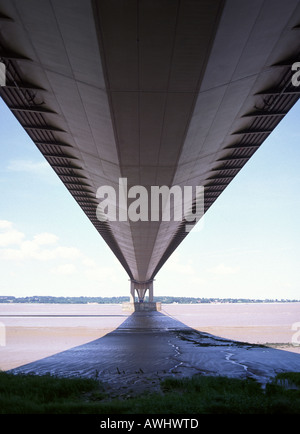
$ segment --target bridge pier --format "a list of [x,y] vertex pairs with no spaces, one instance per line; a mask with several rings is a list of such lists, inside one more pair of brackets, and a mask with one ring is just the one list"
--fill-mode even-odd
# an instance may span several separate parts
[[130,280],[130,302],[135,302],[135,291],[137,292],[138,300],[138,302],[143,303],[147,292],[147,290],[149,290],[149,294],[148,298],[149,298],[148,302],[153,302],[153,280],[145,282],[139,282],[134,280]]
[[134,303],[135,301],[135,290],[134,283],[132,280],[130,283],[130,303]]
[[[139,282],[131,279],[130,284],[130,303],[123,303],[123,310],[136,311],[152,311],[161,310],[161,303],[155,303],[153,300],[153,280],[145,282]],[[147,302],[144,301],[147,290],[149,291],[148,300]],[[138,301],[136,301],[135,292],[136,290]]]

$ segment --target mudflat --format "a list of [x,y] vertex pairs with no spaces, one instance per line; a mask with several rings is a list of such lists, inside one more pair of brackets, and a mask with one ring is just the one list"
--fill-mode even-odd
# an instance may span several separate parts
[[0,348],[0,369],[18,372],[42,374],[49,373],[62,376],[86,376],[100,378],[111,390],[112,394],[129,393],[137,393],[141,390],[154,390],[159,388],[159,381],[167,376],[188,376],[196,374],[209,375],[224,375],[241,378],[253,378],[263,383],[279,372],[290,371],[300,371],[300,356],[297,333],[300,328],[300,303],[244,304],[163,305],[162,312],[137,312],[130,314],[123,312],[121,305],[0,305],[0,316],[3,344]]

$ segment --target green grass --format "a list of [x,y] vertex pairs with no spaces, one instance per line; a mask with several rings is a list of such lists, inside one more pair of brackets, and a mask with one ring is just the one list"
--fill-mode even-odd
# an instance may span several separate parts
[[[183,379],[177,380],[170,378],[163,381],[161,385],[162,393],[150,394],[128,399],[109,399],[102,384],[97,380],[78,378],[59,378],[50,376],[16,375],[0,372],[0,414],[7,414],[223,414],[256,414],[300,414],[300,373],[292,373],[280,374],[263,390],[257,382],[249,380],[230,379],[226,377],[216,377],[196,376],[190,379]],[[295,385],[299,389],[286,389],[286,383]]]

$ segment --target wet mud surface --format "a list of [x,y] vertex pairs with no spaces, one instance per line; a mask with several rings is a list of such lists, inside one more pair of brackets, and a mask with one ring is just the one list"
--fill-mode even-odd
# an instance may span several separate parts
[[17,368],[11,371],[15,373],[32,373],[41,375],[47,374],[70,377],[77,376],[97,378],[103,382],[106,390],[112,396],[130,397],[145,391],[151,392],[160,390],[160,380],[172,376],[178,378],[197,374],[206,375],[224,375],[237,378],[252,378],[264,384],[279,372],[290,371],[300,371],[300,355],[263,346],[235,341],[201,332],[196,330],[169,316],[158,312],[135,312],[130,316],[115,330],[100,338]]

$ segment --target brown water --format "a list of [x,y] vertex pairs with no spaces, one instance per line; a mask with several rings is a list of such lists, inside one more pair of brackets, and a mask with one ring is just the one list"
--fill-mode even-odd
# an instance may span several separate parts
[[163,310],[166,314],[173,316],[189,326],[197,330],[214,334],[223,337],[252,343],[265,344],[288,344],[285,349],[298,352],[300,347],[292,345],[293,337],[295,332],[294,328],[300,329],[300,303],[239,303],[231,304],[226,304],[173,305],[164,305]]

